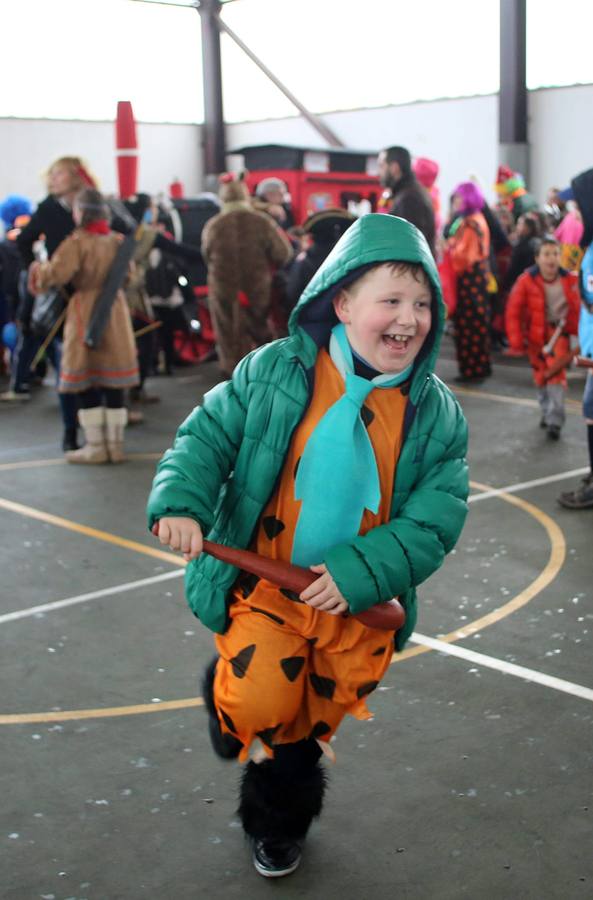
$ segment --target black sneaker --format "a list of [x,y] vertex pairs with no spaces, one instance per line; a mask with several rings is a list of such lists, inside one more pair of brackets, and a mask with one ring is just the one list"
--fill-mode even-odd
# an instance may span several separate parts
[[298,841],[253,839],[253,863],[257,872],[264,877],[271,878],[286,876],[294,872],[301,862],[302,848]]
[[556,425],[547,425],[547,434],[548,438],[555,441],[559,440],[561,431],[560,427]]
[[542,429],[546,429],[548,426],[545,418],[541,418],[540,420],[539,427]]
[[593,508],[593,473],[583,479],[580,487],[573,491],[563,493],[557,498],[559,503],[564,507],[570,509],[580,509]]

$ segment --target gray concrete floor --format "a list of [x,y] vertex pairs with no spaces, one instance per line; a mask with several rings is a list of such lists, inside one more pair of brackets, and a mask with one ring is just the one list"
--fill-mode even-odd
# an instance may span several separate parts
[[[266,897],[274,890],[286,898],[404,898],[408,900],[563,900],[593,896],[592,701],[436,651],[410,655],[393,664],[370,704],[376,715],[372,722],[346,721],[335,742],[337,763],[329,768],[330,787],[323,816],[312,829],[301,868],[292,877],[269,884],[254,873],[235,813],[238,766],[217,761],[208,745],[203,708],[167,708],[166,702],[197,697],[199,673],[211,654],[211,637],[185,608],[181,577],[12,620],[6,614],[176,570],[175,564],[31,517],[31,508],[156,548],[145,527],[144,508],[156,461],[141,454],[160,454],[170,443],[178,423],[216,380],[216,368],[210,364],[150,382],[162,403],[146,407],[146,424],[128,429],[129,462],[122,466],[70,467],[60,462],[57,403],[51,388],[41,388],[26,407],[0,409],[0,500],[23,504],[26,510],[2,509],[0,636],[2,769],[0,896],[6,900],[110,900]],[[554,499],[579,479],[575,476],[517,490],[518,506],[499,496],[473,503],[462,539],[440,572],[420,588],[420,634],[446,635],[509,603],[552,566],[553,579],[524,604],[456,645],[593,689],[592,512],[566,512]],[[471,428],[471,477],[475,482],[501,488],[586,467],[584,426],[578,408],[583,380],[571,377],[569,413],[561,441],[552,445],[538,427],[538,410],[520,402],[535,398],[526,364],[499,359],[493,379],[470,391],[458,391]],[[447,380],[456,374],[450,347],[445,345],[439,373]],[[88,717],[57,721],[51,717],[58,710],[92,710]],[[124,715],[99,718],[95,710],[135,707]],[[42,712],[41,721],[13,719]]]

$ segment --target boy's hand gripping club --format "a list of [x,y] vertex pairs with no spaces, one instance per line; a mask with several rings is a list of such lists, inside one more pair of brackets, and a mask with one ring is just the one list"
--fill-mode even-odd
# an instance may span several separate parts
[[[274,560],[260,555],[251,551],[234,548],[210,541],[203,540],[203,551],[218,559],[271,582],[281,588],[293,591],[299,594],[321,576],[308,569],[279,560]],[[355,618],[367,627],[383,630],[398,631],[405,622],[405,610],[396,598],[386,602],[377,604],[361,613],[353,614]],[[159,524],[157,521],[152,528],[152,533],[158,537]]]

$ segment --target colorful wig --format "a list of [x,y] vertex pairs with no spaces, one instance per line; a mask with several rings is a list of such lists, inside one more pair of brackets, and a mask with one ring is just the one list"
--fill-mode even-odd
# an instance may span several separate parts
[[461,182],[455,189],[453,193],[461,199],[462,203],[460,211],[461,215],[467,215],[481,211],[485,203],[485,199],[479,187],[473,182]]
[[0,217],[6,229],[12,228],[15,224],[16,219],[21,216],[30,216],[32,209],[32,205],[30,200],[22,195],[12,194],[6,197],[0,204]]

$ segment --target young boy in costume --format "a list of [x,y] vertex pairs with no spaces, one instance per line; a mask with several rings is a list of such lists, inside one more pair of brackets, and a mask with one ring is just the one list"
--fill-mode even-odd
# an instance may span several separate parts
[[[243,772],[239,812],[245,832],[252,840],[254,865],[260,874],[272,878],[295,870],[310,822],[321,810],[325,779],[318,763],[345,714],[368,719],[365,698],[376,688],[392,660],[394,634],[369,628],[350,615],[397,596],[406,610],[406,624],[395,636],[395,649],[401,650],[416,621],[416,586],[438,569],[460,535],[467,511],[466,423],[454,396],[433,373],[445,319],[438,274],[428,244],[417,228],[401,218],[370,213],[348,229],[307,286],[291,316],[288,336],[252,352],[239,363],[230,381],[217,385],[180,427],[174,445],[160,462],[148,505],[149,528],[159,520],[159,539],[189,559],[185,587],[192,611],[216,634],[217,657],[207,671],[204,687],[212,743],[220,756],[245,760],[256,737],[265,752],[263,761],[248,761]],[[312,568],[319,577],[299,596],[200,553],[203,533],[215,541]]]
[[526,343],[529,361],[532,367],[534,381],[538,389],[538,399],[541,411],[541,427],[547,429],[548,436],[554,440],[558,439],[565,420],[565,398],[567,383],[565,368],[549,378],[546,371],[559,359],[570,351],[570,338],[577,335],[580,304],[577,276],[560,267],[560,246],[554,237],[546,237],[541,242],[537,251],[534,266],[526,270],[517,280],[508,299],[506,311],[506,325],[510,348],[510,355],[522,355]]

